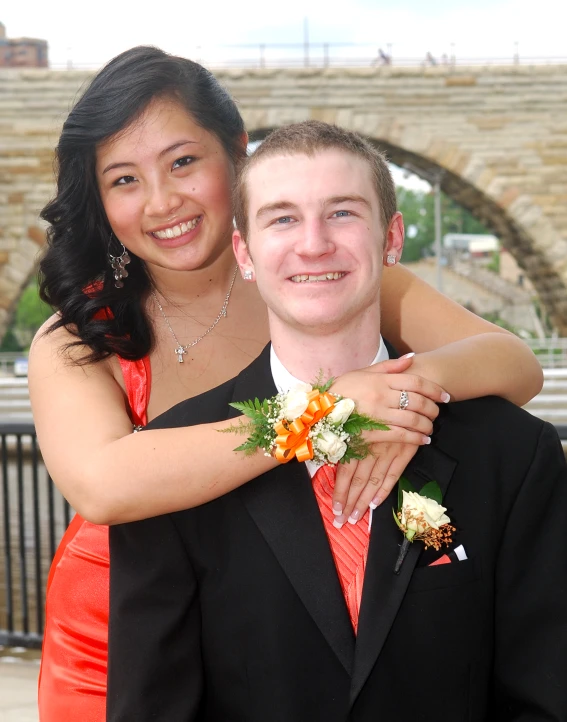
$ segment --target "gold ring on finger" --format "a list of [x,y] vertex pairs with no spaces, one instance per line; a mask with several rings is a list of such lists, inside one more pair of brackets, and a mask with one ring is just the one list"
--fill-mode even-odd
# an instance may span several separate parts
[[409,405],[409,396],[407,391],[403,390],[400,393],[399,407],[402,411],[403,410],[407,409]]

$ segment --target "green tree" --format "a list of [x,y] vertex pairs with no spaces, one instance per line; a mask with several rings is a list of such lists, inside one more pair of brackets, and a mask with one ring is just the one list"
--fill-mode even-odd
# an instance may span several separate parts
[[52,313],[51,308],[40,299],[38,293],[37,282],[34,278],[24,290],[21,295],[11,323],[0,345],[0,351],[14,351],[27,350],[37,330]]
[[[403,215],[406,229],[406,237],[403,255],[403,262],[413,262],[433,253],[433,246],[435,238],[434,203],[434,193],[425,193],[398,186],[397,190],[398,200],[398,206]],[[489,233],[485,226],[471,215],[472,214],[443,193],[441,193],[442,236],[448,233],[470,233],[485,234]]]

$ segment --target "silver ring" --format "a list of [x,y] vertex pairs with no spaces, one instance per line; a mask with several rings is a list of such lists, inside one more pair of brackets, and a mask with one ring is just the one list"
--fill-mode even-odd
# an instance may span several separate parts
[[407,409],[409,405],[409,396],[407,391],[404,390],[400,392],[399,409],[403,410]]

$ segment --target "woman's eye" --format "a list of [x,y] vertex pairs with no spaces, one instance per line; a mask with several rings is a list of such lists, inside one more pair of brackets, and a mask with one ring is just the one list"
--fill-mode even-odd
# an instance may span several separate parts
[[136,179],[132,176],[123,176],[114,181],[113,185],[126,185],[131,183],[135,181]]
[[187,166],[193,162],[194,161],[194,157],[190,156],[184,156],[184,157],[177,159],[173,164],[173,169],[182,167]]

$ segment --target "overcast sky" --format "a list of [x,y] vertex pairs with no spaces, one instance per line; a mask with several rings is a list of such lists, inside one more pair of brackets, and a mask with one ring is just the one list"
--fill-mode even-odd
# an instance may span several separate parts
[[521,56],[567,56],[565,0],[382,0],[152,0],[89,0],[3,0],[0,6],[0,21],[4,23],[9,37],[38,37],[48,39],[53,66],[64,65],[70,59],[76,65],[97,67],[121,51],[138,44],[155,44],[168,51],[195,58],[235,56],[238,51],[218,50],[219,45],[256,43],[301,43],[304,35],[304,18],[308,19],[309,37],[313,43],[365,43],[386,49],[390,43],[393,56],[422,58],[428,50],[437,56],[454,51],[457,57],[512,57],[517,42]]

